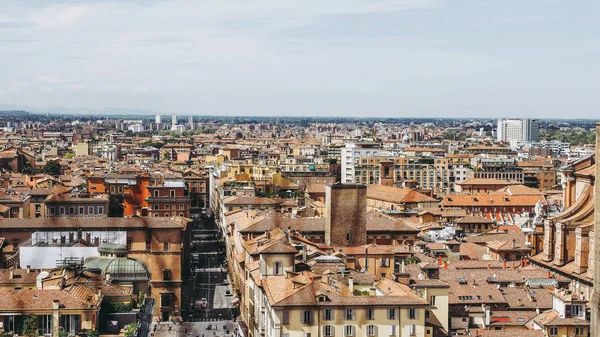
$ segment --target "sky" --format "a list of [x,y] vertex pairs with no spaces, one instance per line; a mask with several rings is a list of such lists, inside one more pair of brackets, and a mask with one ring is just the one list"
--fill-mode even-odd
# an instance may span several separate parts
[[119,1],[49,0],[0,0],[0,108],[24,108],[34,111],[111,113],[116,112],[139,112],[186,115],[210,115],[394,117],[472,117],[598,118],[600,108],[600,0],[196,0],[123,0]]

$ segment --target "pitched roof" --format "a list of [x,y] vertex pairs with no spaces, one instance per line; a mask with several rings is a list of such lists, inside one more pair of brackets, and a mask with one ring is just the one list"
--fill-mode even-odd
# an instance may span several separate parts
[[406,188],[398,188],[380,185],[368,185],[367,194],[367,198],[372,199],[385,201],[395,203],[409,203],[432,202],[436,202],[437,200],[426,195],[418,192],[412,189]]
[[498,207],[505,207],[526,206],[533,207],[540,201],[545,205],[547,200],[541,195],[519,195],[515,196],[495,195],[444,195],[442,198],[442,206],[445,207]]
[[126,218],[108,217],[106,218],[33,218],[29,219],[21,218],[0,219],[0,229],[6,230],[15,229],[29,229],[52,228],[165,228],[185,228],[190,219],[180,217],[166,218],[159,217],[151,218],[140,218],[134,217]]

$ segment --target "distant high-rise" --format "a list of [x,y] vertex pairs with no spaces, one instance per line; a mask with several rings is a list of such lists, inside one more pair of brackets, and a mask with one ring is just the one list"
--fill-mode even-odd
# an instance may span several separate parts
[[157,124],[161,124],[161,117],[160,115],[156,115],[155,118],[155,123]]
[[188,119],[188,123],[191,130],[194,130],[194,125],[193,116],[189,116]]
[[172,125],[176,125],[177,123],[177,117],[178,116],[174,115],[172,117]]
[[539,121],[531,119],[498,119],[497,136],[498,141],[509,143],[512,141],[517,141],[530,142],[539,140]]

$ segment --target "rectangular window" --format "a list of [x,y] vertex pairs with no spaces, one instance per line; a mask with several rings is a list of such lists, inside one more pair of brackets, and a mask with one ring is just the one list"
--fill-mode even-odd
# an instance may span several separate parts
[[146,238],[145,243],[146,250],[150,250],[151,248],[151,242],[150,238]]
[[153,194],[155,198],[156,197],[159,197],[159,191],[158,190],[154,190]]
[[289,324],[289,311],[285,310],[283,311],[282,312],[282,319],[281,317],[282,324]]
[[184,209],[184,205],[182,204],[180,204],[179,207],[180,210],[183,210]]
[[396,334],[396,325],[390,325],[389,328],[389,335],[391,336],[395,336]]
[[60,316],[61,326],[67,334],[73,334],[73,335],[79,332],[80,330],[81,315],[62,315]]
[[94,214],[94,207],[92,206],[88,206],[88,214]]
[[64,207],[60,207],[59,209],[60,211],[60,215],[64,215],[65,213],[65,208]]
[[118,191],[119,193],[123,193],[123,186],[119,186],[118,189]]
[[324,309],[323,314],[323,319],[326,320],[333,320],[334,318],[334,313],[332,309]]
[[344,336],[348,336],[348,337],[356,335],[354,334],[354,330],[355,330],[353,325],[345,325],[344,328]]
[[283,273],[283,264],[281,261],[277,261],[273,263],[273,271],[274,275],[282,275]]
[[165,251],[169,251],[169,244],[166,240],[163,245],[163,250]]
[[550,327],[549,331],[549,335],[552,336],[554,336],[558,335],[558,327]]
[[99,206],[98,209],[98,214],[104,214],[103,206]]
[[78,210],[79,210],[79,213],[77,214],[81,215],[84,214],[84,207],[82,206],[80,206]]
[[377,326],[373,325],[367,325],[367,336],[377,336]]
[[170,195],[171,197],[175,197],[175,190],[170,190]]
[[166,308],[171,307],[171,294],[161,294],[160,300],[161,298],[161,302],[160,304],[162,308]]
[[430,298],[429,302],[430,306],[435,307],[436,305],[436,296],[430,296]]
[[354,320],[354,309],[346,309],[345,312],[345,319],[348,320]]
[[53,215],[55,214],[55,210],[54,207],[50,207],[49,210],[50,214]]
[[51,336],[53,333],[53,322],[52,315],[39,315],[37,316],[38,322],[38,335],[42,336],[46,335]]
[[388,319],[393,320],[395,320],[397,318],[396,313],[396,309],[394,308],[389,308],[387,311],[387,313]]
[[323,336],[330,337],[335,335],[335,328],[334,326],[326,325],[328,326],[323,326]]
[[367,320],[374,320],[375,318],[374,309],[372,308],[368,308],[367,310],[366,308],[366,312]]
[[571,308],[572,316],[579,316],[580,314],[580,308],[582,308],[578,305],[572,305]]
[[308,324],[312,323],[312,311],[303,311],[302,314],[302,323]]
[[575,330],[575,335],[584,335],[585,333],[584,328],[582,327],[576,327]]
[[409,319],[417,319],[418,317],[418,308],[409,308]]
[[409,335],[413,336],[416,335],[416,325],[412,324],[410,325],[409,326]]

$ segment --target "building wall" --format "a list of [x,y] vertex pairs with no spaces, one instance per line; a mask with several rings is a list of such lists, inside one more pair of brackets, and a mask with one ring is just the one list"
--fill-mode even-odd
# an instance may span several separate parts
[[326,187],[326,203],[327,207],[326,212],[325,241],[334,246],[356,246],[366,244],[366,205],[367,187],[364,185],[333,185]]
[[[354,309],[354,320],[345,320],[345,308],[340,308],[332,307],[333,313],[333,320],[324,320],[323,309],[310,308],[294,309],[288,310],[289,320],[288,324],[281,323],[278,333],[271,331],[267,335],[274,336],[281,336],[285,333],[289,334],[289,337],[305,337],[307,332],[314,336],[323,336],[323,326],[334,326],[335,336],[345,336],[343,328],[347,325],[354,325],[354,336],[367,336],[367,326],[372,325],[376,326],[376,336],[413,336],[409,333],[410,325],[415,324],[415,332],[414,336],[424,336],[425,331],[424,326],[424,318],[425,314],[423,308],[418,308],[418,315],[416,319],[409,319],[409,309],[405,307],[395,307],[396,311],[396,319],[388,319],[388,315],[387,310],[392,307],[370,307],[374,309],[374,320],[367,320],[367,306],[352,306],[347,309]],[[302,315],[305,310],[312,311],[313,319],[313,323],[302,323]],[[276,322],[281,322],[283,311],[279,309],[269,316],[276,317]],[[394,326],[395,333],[391,334],[390,326]],[[277,323],[273,326],[280,326]]]

